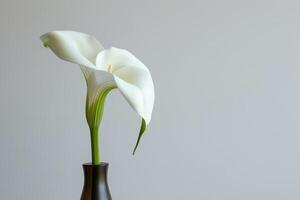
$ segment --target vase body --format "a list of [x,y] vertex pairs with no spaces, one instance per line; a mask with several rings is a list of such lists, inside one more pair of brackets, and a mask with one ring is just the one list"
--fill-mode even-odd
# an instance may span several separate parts
[[87,164],[83,164],[84,178],[84,184],[82,193],[81,198],[81,200],[112,200],[108,185],[107,179],[108,163],[101,163],[98,165],[93,165],[89,163]]

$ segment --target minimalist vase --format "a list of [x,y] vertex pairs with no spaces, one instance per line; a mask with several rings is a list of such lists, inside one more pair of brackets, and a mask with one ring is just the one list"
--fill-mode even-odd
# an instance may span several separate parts
[[108,185],[107,179],[108,163],[101,163],[98,165],[93,165],[90,163],[86,163],[88,164],[83,164],[84,178],[84,184],[82,193],[81,198],[81,200],[112,200]]

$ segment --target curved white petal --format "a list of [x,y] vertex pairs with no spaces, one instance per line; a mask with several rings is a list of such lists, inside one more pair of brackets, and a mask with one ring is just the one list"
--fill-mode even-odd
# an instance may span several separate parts
[[96,65],[99,69],[106,70],[110,66],[112,66],[112,72],[113,72],[123,67],[127,67],[129,66],[143,69],[148,70],[146,66],[132,54],[128,51],[127,50],[113,47],[104,50],[99,53],[96,58]]
[[103,48],[102,46],[94,37],[87,34],[73,31],[52,31],[45,34],[40,37],[45,46],[48,47],[60,58],[67,61],[92,68],[95,68],[96,57]]
[[102,51],[98,55],[96,60],[97,68],[101,68],[103,70],[109,69],[114,76],[116,84],[122,94],[131,106],[141,117],[145,119],[147,125],[150,121],[154,102],[154,88],[152,78],[150,73],[146,66],[133,55],[129,52],[125,50],[116,48],[110,48],[110,49]]
[[106,86],[117,86],[122,94],[134,110],[143,118],[144,118],[147,124],[150,122],[154,101],[154,87],[150,72],[145,65],[132,54],[126,50],[117,48],[112,48],[104,50],[100,43],[92,36],[83,33],[71,31],[52,31],[41,36],[41,39],[46,47],[48,47],[61,59],[74,63],[79,64],[85,76],[87,82],[89,102],[93,102],[99,91]]

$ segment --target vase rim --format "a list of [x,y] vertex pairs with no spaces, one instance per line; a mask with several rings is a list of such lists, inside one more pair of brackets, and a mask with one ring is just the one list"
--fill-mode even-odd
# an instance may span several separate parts
[[101,162],[100,164],[96,165],[93,164],[89,162],[90,163],[84,163],[83,166],[107,166],[110,164],[106,162]]

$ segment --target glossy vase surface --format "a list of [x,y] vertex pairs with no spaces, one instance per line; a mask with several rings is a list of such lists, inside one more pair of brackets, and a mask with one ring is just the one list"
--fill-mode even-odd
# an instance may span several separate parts
[[112,200],[108,185],[107,179],[108,163],[101,163],[98,165],[93,165],[89,163],[85,164],[83,164],[84,178],[84,184],[82,193],[81,198],[81,200]]

